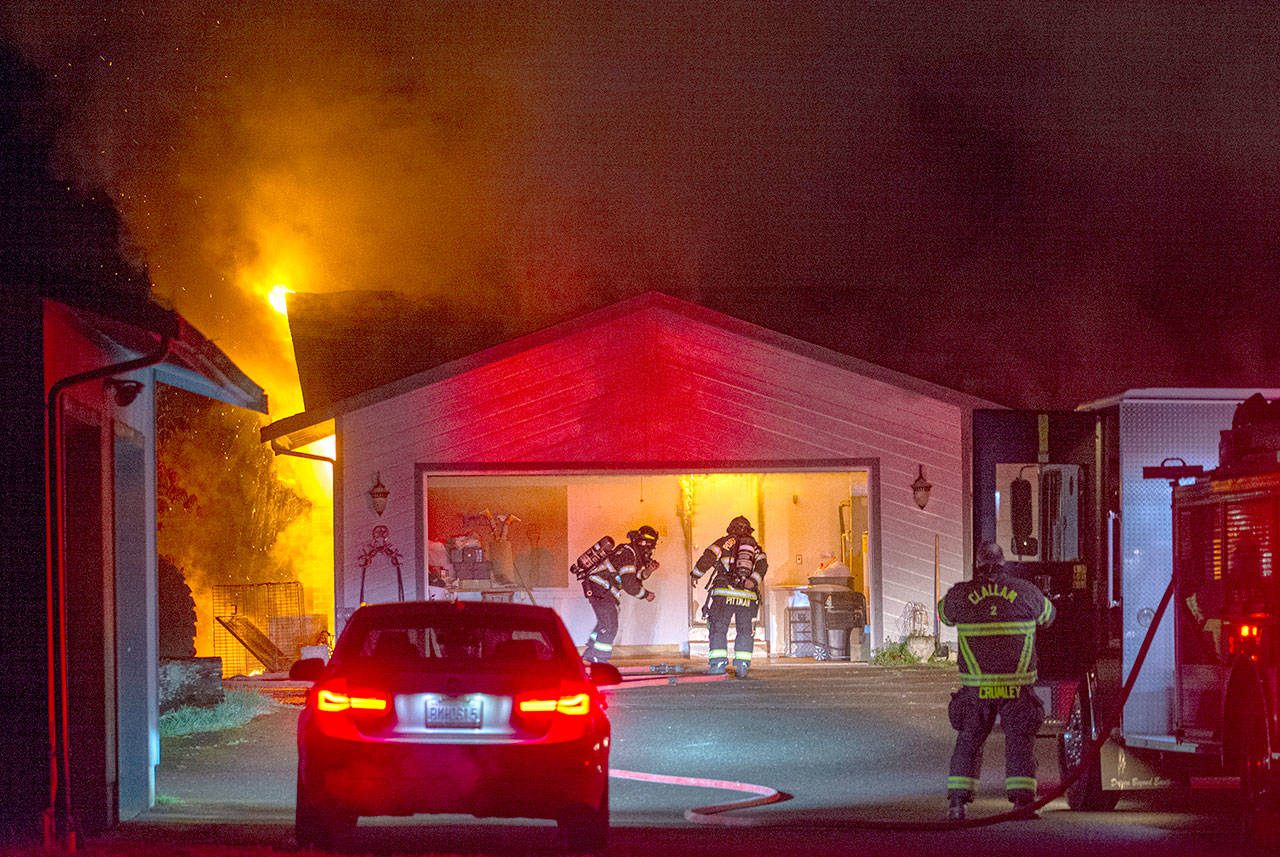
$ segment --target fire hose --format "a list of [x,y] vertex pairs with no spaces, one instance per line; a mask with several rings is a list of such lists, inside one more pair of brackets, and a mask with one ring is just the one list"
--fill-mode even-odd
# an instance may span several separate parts
[[[1102,727],[1097,729],[1079,763],[1070,769],[1055,788],[1028,804],[995,815],[965,819],[910,822],[855,819],[834,823],[805,823],[808,828],[851,829],[915,832],[952,830],[982,827],[1031,817],[1040,809],[1063,795],[1091,766],[1099,757],[1102,747],[1119,723],[1124,706],[1133,688],[1162,619],[1175,590],[1172,580],[1161,600],[1141,645],[1116,703]],[[693,808],[685,811],[686,820],[703,823],[750,825],[762,825],[770,822],[750,818],[722,816],[724,812],[784,801],[792,796],[769,787],[728,781],[662,775],[616,769],[610,769],[609,776],[659,783],[743,791],[760,795],[747,800]]]
[[759,797],[721,804],[697,807],[686,810],[684,816],[687,820],[695,822],[737,825],[752,825],[755,821],[739,816],[725,816],[720,814],[732,809],[743,809],[787,800],[791,796],[770,787],[732,781],[655,774],[610,768],[609,773],[611,777],[630,779],[645,782],[748,792],[759,795]]

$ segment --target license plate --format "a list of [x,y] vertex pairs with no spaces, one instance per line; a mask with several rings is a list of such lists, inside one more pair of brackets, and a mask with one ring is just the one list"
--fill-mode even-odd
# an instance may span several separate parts
[[427,702],[426,726],[433,728],[480,728],[482,720],[482,703],[478,700],[439,700]]

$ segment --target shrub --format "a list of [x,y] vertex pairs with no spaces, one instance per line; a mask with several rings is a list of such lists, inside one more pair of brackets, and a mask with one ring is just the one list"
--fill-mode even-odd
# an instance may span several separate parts
[[225,693],[224,702],[209,708],[184,706],[160,716],[157,728],[161,737],[172,737],[199,732],[213,731],[243,725],[259,715],[268,713],[278,708],[279,704],[269,697],[254,691],[230,690]]
[[874,650],[870,659],[871,665],[888,666],[896,666],[916,664],[921,663],[921,659],[908,650],[906,640],[895,643],[889,643],[882,647]]

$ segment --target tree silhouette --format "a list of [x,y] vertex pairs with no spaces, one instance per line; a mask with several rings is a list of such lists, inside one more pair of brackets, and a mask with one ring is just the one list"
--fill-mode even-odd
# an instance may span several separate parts
[[195,657],[196,609],[192,593],[180,569],[165,557],[161,557],[158,566],[158,656],[163,658]]

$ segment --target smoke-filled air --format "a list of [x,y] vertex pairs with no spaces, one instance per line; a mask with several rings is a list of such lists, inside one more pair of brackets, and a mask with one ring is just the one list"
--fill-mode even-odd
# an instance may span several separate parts
[[446,300],[522,331],[648,289],[660,289],[806,339],[1012,405],[1068,407],[1131,386],[1245,383],[1280,354],[1265,311],[1277,276],[1273,214],[1280,190],[1273,133],[1280,116],[1268,70],[1276,67],[1276,11],[1268,4],[1101,4],[1088,11],[1051,1],[990,4],[856,4],[408,2],[7,3],[4,29],[51,78],[66,120],[60,138],[61,169],[76,180],[110,187],[158,292],[270,389],[273,419],[301,409],[284,317],[266,302],[271,291],[391,290]]
[[[1273,386],[1280,345],[1271,309],[1280,272],[1274,217],[1280,206],[1280,99],[1275,98],[1278,14],[1273,4],[1059,4],[808,3],[259,2],[10,2],[0,12],[4,35],[46,76],[57,137],[55,172],[72,185],[107,189],[122,214],[128,253],[149,271],[156,299],[187,317],[269,392],[272,420],[303,410],[285,312],[288,292],[386,290],[447,302],[514,335],[652,288],[1009,406],[1067,408],[1135,386]],[[331,570],[331,476],[325,464],[277,460],[280,475],[310,505],[272,548],[319,592]]]

